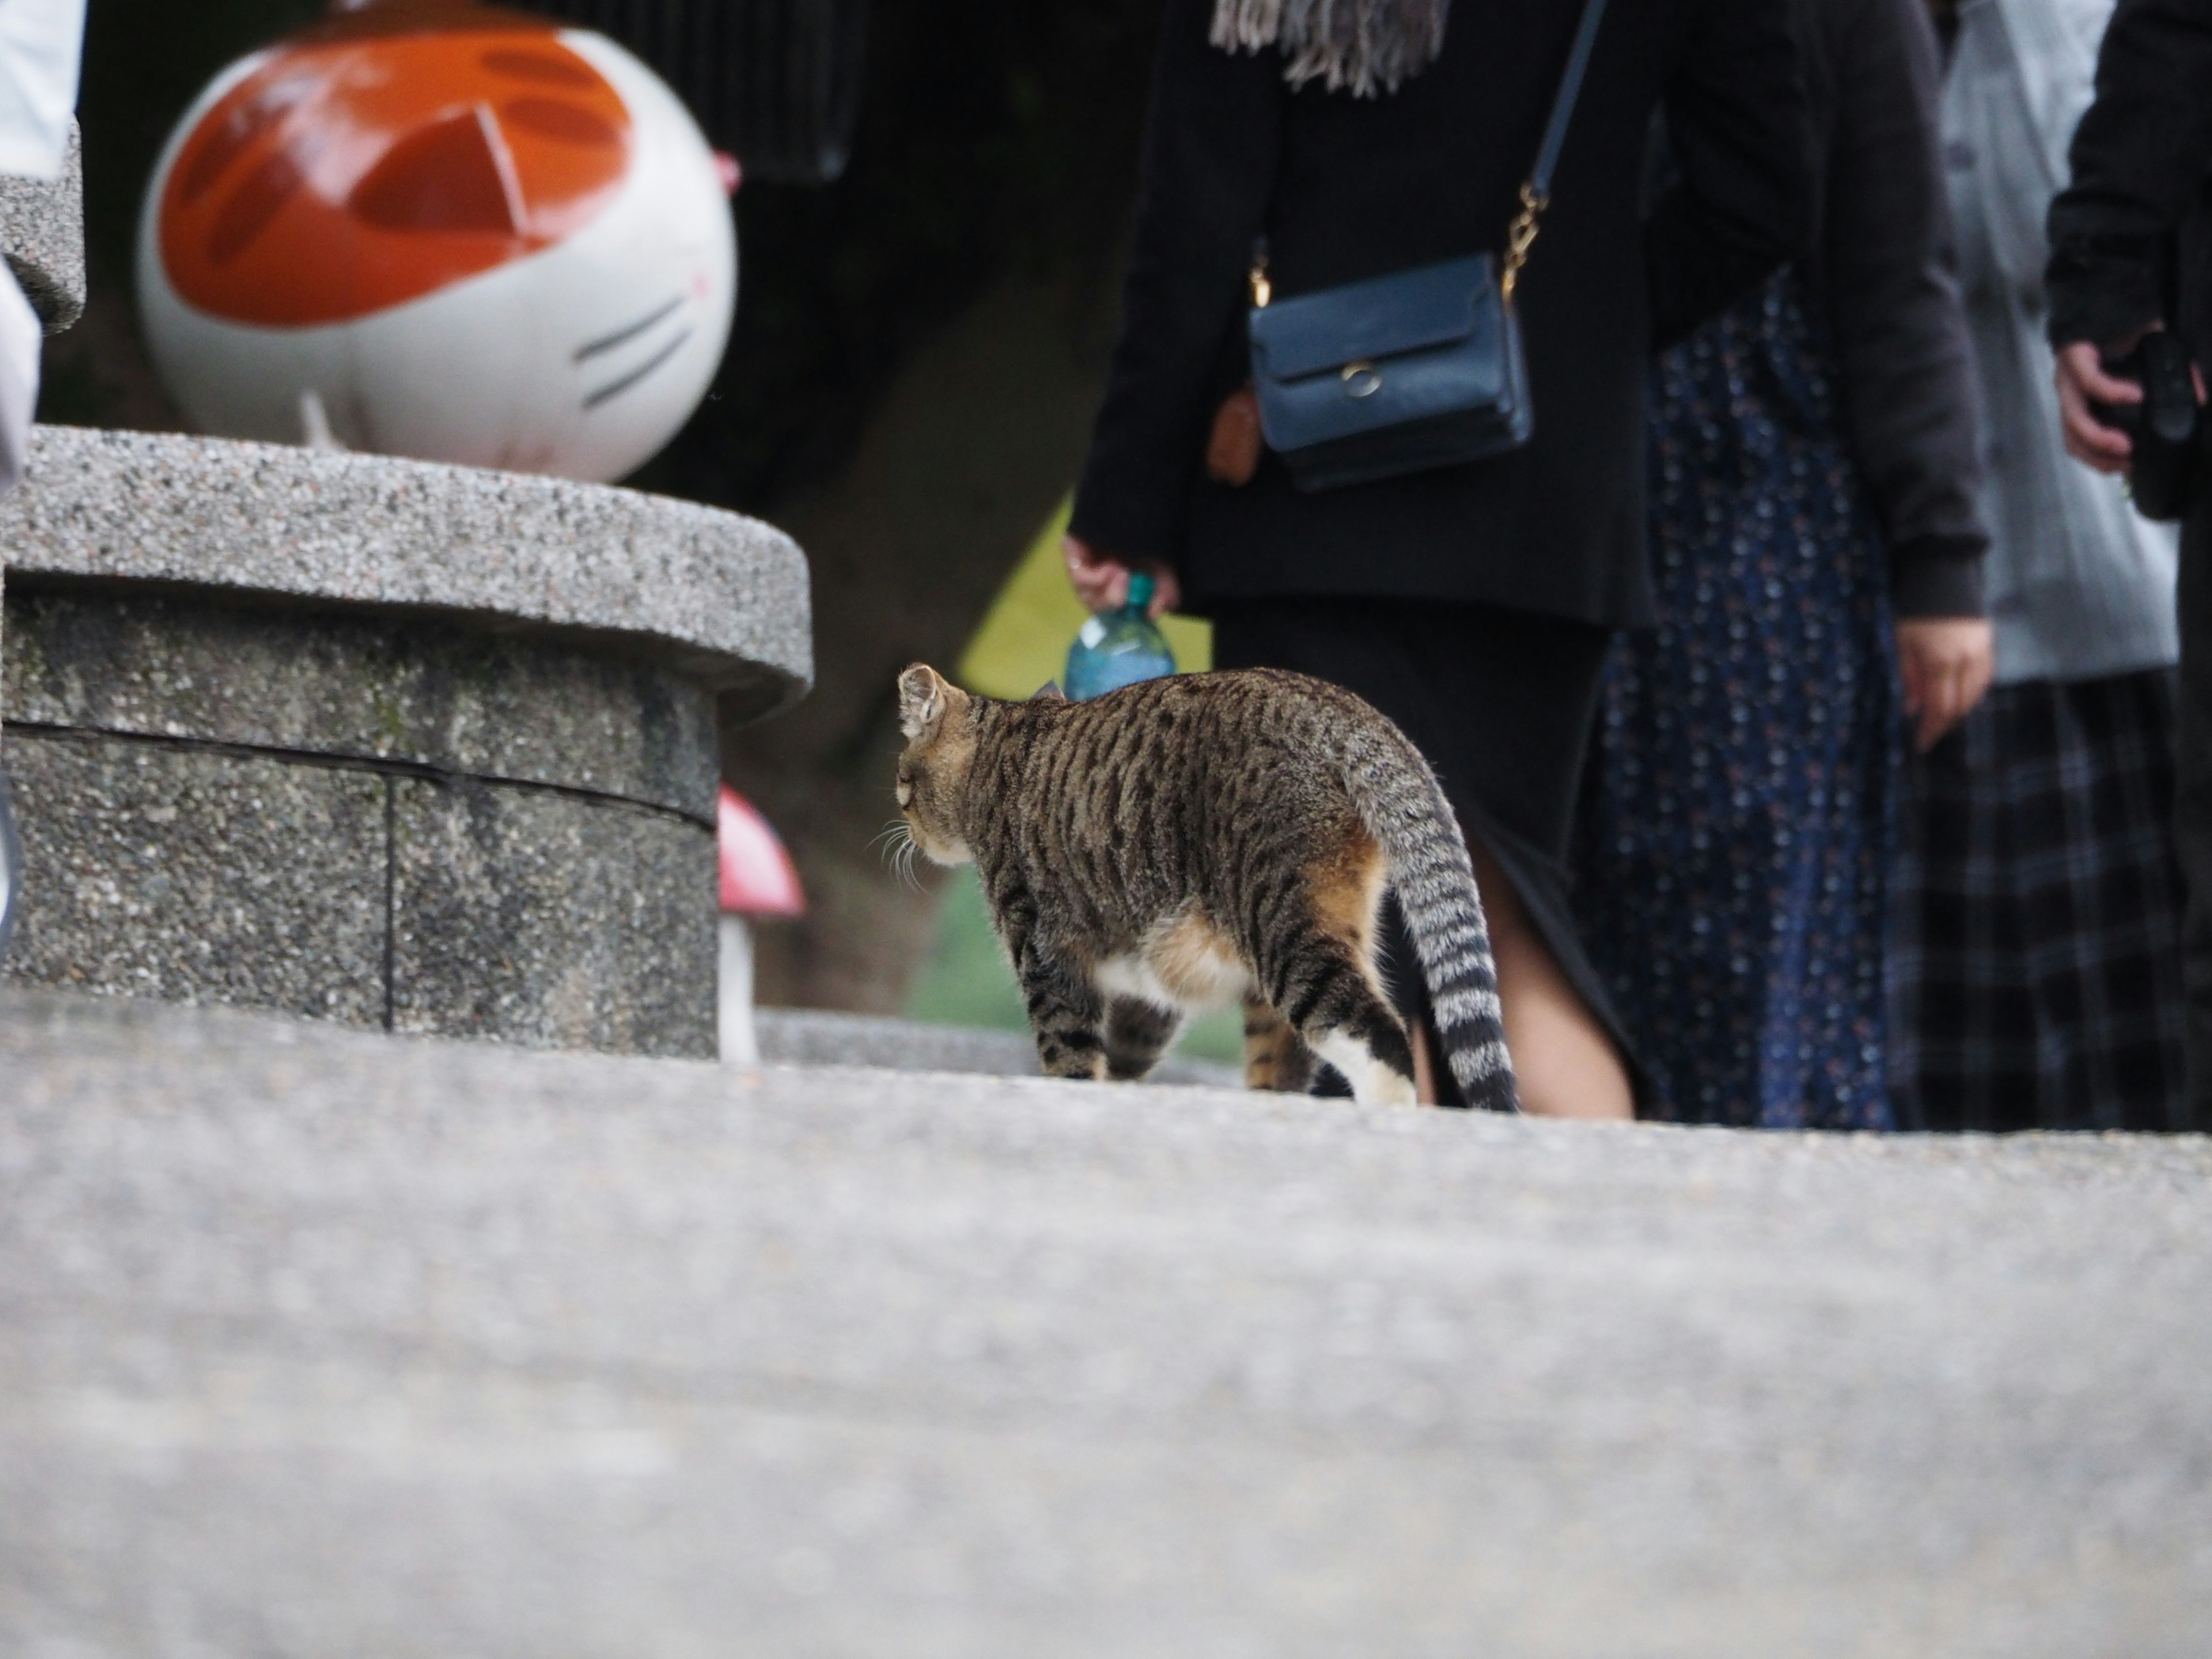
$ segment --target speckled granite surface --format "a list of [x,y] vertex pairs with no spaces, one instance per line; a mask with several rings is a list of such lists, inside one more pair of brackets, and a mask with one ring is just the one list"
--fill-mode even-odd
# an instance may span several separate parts
[[380,1025],[385,1012],[386,781],[373,775],[291,766],[269,757],[86,741],[58,741],[18,731],[9,734],[5,754],[24,848],[21,912],[0,982],[52,984],[106,994],[252,1006],[358,1024]]
[[505,786],[392,780],[390,984],[392,1030],[431,1035],[490,1036],[523,1045],[708,1059],[715,1056],[718,890],[713,829],[668,813]]
[[402,459],[173,434],[40,427],[23,486],[0,504],[0,534],[12,590],[34,587],[40,577],[112,578],[187,584],[304,600],[437,611],[501,631],[521,629],[579,637],[607,650],[629,653],[724,693],[725,713],[756,718],[795,702],[812,680],[808,568],[797,545],[772,526],[732,514],[620,489]]
[[86,266],[83,234],[82,140],[73,119],[62,173],[52,181],[0,173],[0,252],[50,335],[69,328],[82,316],[86,297]]
[[255,1008],[352,1024],[520,1044],[703,1058],[714,1053],[715,894],[713,830],[690,817],[602,799],[459,777],[436,781],[336,765],[305,764],[250,750],[145,743],[16,727],[6,750],[25,853],[21,914],[0,983],[56,985],[98,994]]
[[493,635],[427,618],[258,607],[200,592],[124,589],[115,585],[39,590],[19,583],[6,594],[6,652],[0,659],[0,708],[9,722],[421,765],[485,778],[588,791],[678,811],[711,825],[718,781],[715,698],[704,685],[634,659],[599,656],[558,638]]
[[2198,1659],[2212,1622],[2212,1152],[2203,1137],[1866,1138],[1543,1122],[1182,1089],[536,1055],[176,1009],[0,994],[0,1651],[40,1656],[286,1656],[288,1659]]

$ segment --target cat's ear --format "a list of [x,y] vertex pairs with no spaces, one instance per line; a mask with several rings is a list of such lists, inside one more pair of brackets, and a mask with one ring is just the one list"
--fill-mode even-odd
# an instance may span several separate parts
[[960,693],[927,664],[915,663],[902,672],[898,682],[900,723],[902,734],[910,740],[922,737],[935,729]]
[[1055,681],[1048,681],[1034,693],[1030,700],[1035,702],[1064,702],[1067,700]]

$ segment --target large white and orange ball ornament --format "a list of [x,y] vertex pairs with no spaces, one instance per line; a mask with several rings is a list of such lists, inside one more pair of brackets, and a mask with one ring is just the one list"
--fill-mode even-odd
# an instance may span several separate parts
[[209,433],[289,442],[331,441],[349,448],[601,481],[622,477],[651,457],[691,414],[717,369],[734,311],[738,255],[723,168],[680,102],[649,70],[605,37],[463,0],[382,0],[332,17],[230,66],[204,91],[168,140],[141,216],[137,272],[145,331],[160,375],[190,419]]

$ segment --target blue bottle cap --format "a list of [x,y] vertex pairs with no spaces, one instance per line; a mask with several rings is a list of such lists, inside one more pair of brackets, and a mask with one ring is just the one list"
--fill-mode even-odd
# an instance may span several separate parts
[[1141,612],[1148,610],[1155,591],[1155,579],[1150,573],[1139,571],[1132,574],[1129,579],[1126,603],[1128,607]]

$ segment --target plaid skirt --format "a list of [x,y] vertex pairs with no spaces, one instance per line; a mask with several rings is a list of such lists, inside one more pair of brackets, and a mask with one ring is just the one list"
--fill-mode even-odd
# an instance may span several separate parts
[[2175,683],[2172,671],[2154,670],[2082,682],[2033,682],[1995,688],[1958,730],[1909,769],[1894,893],[1891,1085],[1898,1127],[1942,1130],[2185,1128],[2183,1079],[2182,884],[2173,840]]

